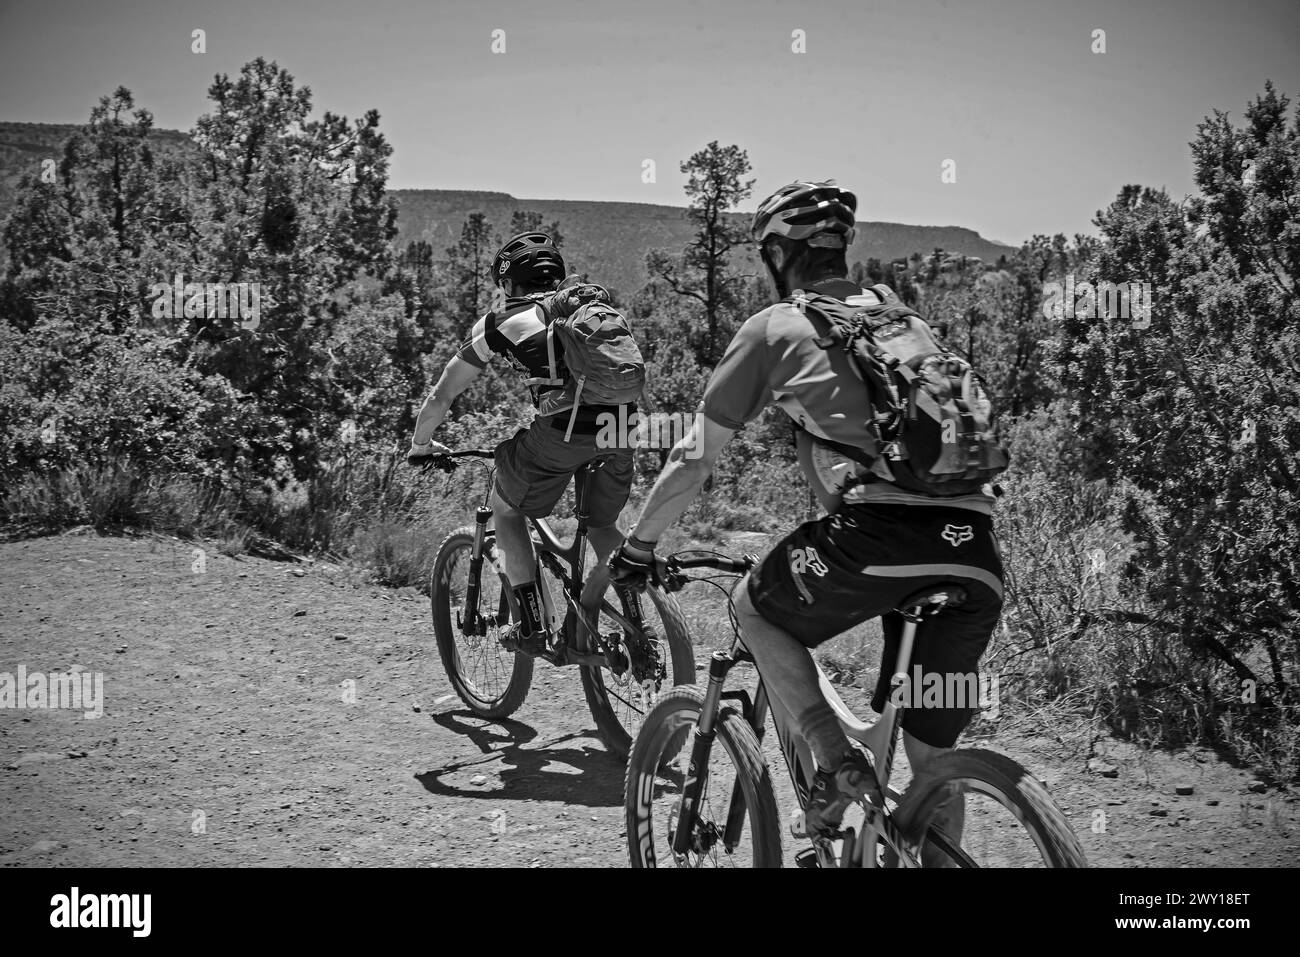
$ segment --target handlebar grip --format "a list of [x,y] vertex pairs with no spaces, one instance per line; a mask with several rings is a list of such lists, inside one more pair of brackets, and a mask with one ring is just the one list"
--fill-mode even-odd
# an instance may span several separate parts
[[671,559],[667,559],[656,556],[652,576],[655,582],[666,592],[674,592],[679,591],[685,586],[687,579],[674,568]]
[[407,462],[426,471],[433,468],[449,473],[455,469],[458,463],[449,456],[444,454],[431,454],[429,455],[422,455],[408,456]]
[[725,556],[705,556],[686,558],[669,557],[665,562],[665,573],[675,579],[685,580],[681,573],[685,569],[706,568],[730,574],[744,575],[757,565],[758,559],[752,555],[746,555],[738,559]]

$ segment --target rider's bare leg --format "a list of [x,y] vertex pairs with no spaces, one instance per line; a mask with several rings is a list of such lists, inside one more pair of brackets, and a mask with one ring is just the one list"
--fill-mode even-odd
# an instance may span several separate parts
[[616,525],[597,527],[593,526],[588,529],[589,540],[594,554],[594,560],[580,598],[580,603],[585,612],[589,614],[598,608],[609,583],[609,571],[606,563],[616,547],[622,542],[624,535]]
[[[914,778],[928,770],[936,758],[954,749],[933,746],[919,740],[905,730],[902,735],[905,749]],[[932,823],[956,844],[960,842],[964,824],[964,798],[958,795],[939,807]],[[922,853],[922,864],[927,867],[958,867],[945,853],[935,851],[928,844]]]
[[768,621],[757,612],[749,598],[747,581],[736,588],[735,607],[744,644],[754,658],[768,690],[797,721],[819,767],[830,771],[839,765],[849,748],[847,739],[833,711],[820,690],[817,670],[810,651],[792,635]]
[[512,587],[518,587],[536,580],[536,560],[526,518],[523,514],[503,500],[494,488],[491,499],[491,503],[494,513],[497,542],[501,550],[505,573]]

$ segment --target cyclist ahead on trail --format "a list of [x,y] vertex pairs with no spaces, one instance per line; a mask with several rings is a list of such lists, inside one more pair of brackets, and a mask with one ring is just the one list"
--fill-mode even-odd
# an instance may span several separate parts
[[621,406],[600,404],[600,392],[582,391],[565,370],[562,344],[552,325],[557,321],[609,303],[608,293],[599,286],[565,278],[565,263],[553,240],[543,232],[525,232],[509,239],[493,258],[493,279],[506,295],[504,306],[479,318],[457,354],[448,363],[419,414],[407,459],[416,464],[451,451],[431,438],[446,417],[452,403],[495,356],[504,356],[526,377],[537,412],[533,422],[495,448],[496,480],[492,497],[497,536],[514,599],[522,647],[536,654],[545,649],[548,637],[536,579],[536,562],[525,517],[542,518],[550,515],[575,472],[595,459],[605,458],[604,466],[592,473],[588,489],[589,533],[597,562],[583,598],[584,608],[596,607],[609,581],[604,562],[623,537],[615,522],[627,500],[633,476],[632,450],[598,448],[596,439],[602,414],[613,413],[617,422]]
[[[880,712],[886,702],[903,619],[892,611],[905,596],[933,582],[962,580],[970,599],[919,632],[913,661],[928,673],[973,675],[996,624],[1002,604],[1002,568],[991,520],[993,497],[973,478],[1005,468],[1005,455],[981,445],[990,435],[970,425],[988,418],[944,384],[937,404],[917,391],[899,407],[907,383],[948,374],[957,364],[919,364],[901,389],[886,380],[900,365],[876,355],[876,379],[869,375],[835,336],[866,313],[877,317],[877,340],[896,335],[921,336],[922,322],[883,285],[867,290],[847,280],[847,251],[855,232],[856,197],[830,183],[790,183],[761,203],[752,223],[752,236],[782,300],[744,322],[708,381],[695,431],[672,453],[645,505],[634,531],[611,562],[616,581],[637,585],[651,572],[656,542],[697,495],[729,438],[774,402],[796,423],[799,464],[828,514],[798,526],[774,547],[748,576],[735,601],[743,639],[767,684],[806,734],[818,767],[807,820],[813,828],[832,829],[870,778],[867,766],[853,751],[820,690],[810,649],[872,617],[883,616],[885,647],[873,708]],[[905,748],[914,771],[920,773],[939,753],[952,748],[974,711],[945,701],[945,707],[908,708],[903,719]],[[917,399],[934,413],[928,424],[965,423],[953,448],[935,445],[933,458],[925,458],[920,432],[912,432],[913,455],[902,461],[897,424],[915,413]],[[952,806],[944,823],[955,837],[961,828],[961,807]],[[880,412],[882,394],[895,397],[895,415]],[[958,476],[938,496],[930,483]],[[685,457],[682,447],[693,441],[696,457]]]

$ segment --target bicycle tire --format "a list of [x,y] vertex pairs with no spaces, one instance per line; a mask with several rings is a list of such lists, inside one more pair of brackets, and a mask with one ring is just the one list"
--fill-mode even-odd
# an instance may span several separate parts
[[962,749],[939,755],[924,774],[918,776],[900,797],[894,821],[908,840],[919,845],[922,828],[929,832],[931,819],[939,806],[951,796],[950,786],[962,781],[979,785],[974,789],[991,797],[1012,813],[1029,834],[1042,855],[1045,866],[1056,868],[1079,868],[1088,866],[1085,854],[1066,818],[1053,802],[1044,787],[1021,765],[1004,755],[981,749]]
[[[462,526],[452,531],[440,544],[431,575],[431,607],[436,641],[441,661],[454,690],[463,703],[477,716],[493,720],[505,718],[514,713],[526,700],[533,674],[533,660],[526,654],[516,653],[511,656],[511,672],[503,690],[496,694],[480,688],[466,673],[458,642],[471,640],[462,634],[452,619],[453,587],[458,587],[463,596],[466,582],[454,583],[449,580],[451,563],[459,552],[472,550],[475,531],[472,526]],[[490,572],[494,567],[489,558],[495,546],[494,537],[489,534],[485,540],[485,567]],[[496,636],[490,634],[473,640],[492,644],[484,649],[488,654],[497,653]],[[509,593],[509,585],[503,575],[499,575],[503,596]]]
[[[635,730],[625,726],[609,696],[609,691],[605,684],[607,669],[597,666],[582,666],[580,670],[582,687],[599,735],[608,752],[620,761],[627,760]],[[679,605],[673,597],[656,588],[648,588],[646,593],[650,595],[664,628],[668,653],[669,683],[673,687],[693,684],[695,677],[694,655],[687,626]]]
[[[651,811],[656,778],[663,763],[663,753],[671,742],[682,742],[682,719],[696,725],[703,706],[704,693],[696,686],[678,686],[667,691],[648,713],[632,745],[625,775],[625,825],[631,865],[635,868],[655,867],[657,859],[654,850],[654,822]],[[755,867],[782,867],[783,857],[780,816],[770,772],[753,729],[735,708],[727,706],[720,709],[714,745],[720,743],[735,766],[751,831]]]

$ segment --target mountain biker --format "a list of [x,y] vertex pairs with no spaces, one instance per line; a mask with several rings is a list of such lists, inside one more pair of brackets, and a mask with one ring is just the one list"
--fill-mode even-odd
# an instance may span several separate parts
[[[597,560],[582,596],[582,605],[591,615],[609,582],[605,560],[623,538],[615,522],[628,498],[633,475],[633,451],[597,448],[597,422],[603,413],[619,414],[619,407],[580,404],[572,420],[573,403],[557,400],[564,387],[550,379],[547,328],[552,316],[545,307],[566,286],[564,260],[550,236],[540,232],[524,232],[509,239],[495,255],[491,275],[506,297],[503,308],[480,317],[455,356],[450,360],[419,413],[407,458],[413,464],[423,464],[451,450],[431,438],[453,403],[495,355],[503,355],[526,376],[537,413],[531,423],[495,449],[496,477],[492,497],[497,539],[517,610],[517,636],[522,649],[534,655],[545,650],[550,639],[536,579],[536,563],[526,517],[541,518],[550,514],[576,471],[595,459],[605,458],[603,466],[591,473],[588,487],[589,537]],[[565,440],[566,428],[572,423],[572,434]]]
[[[870,406],[866,387],[843,350],[819,348],[813,322],[792,303],[778,302],[748,319],[738,331],[708,381],[693,431],[670,455],[630,536],[610,562],[616,584],[638,587],[654,574],[654,545],[699,492],[720,453],[733,434],[774,402],[795,422],[799,463],[827,514],[797,527],[771,550],[737,590],[736,607],[743,638],[769,690],[797,720],[818,765],[805,823],[810,833],[836,829],[848,805],[870,786],[868,764],[850,745],[820,690],[810,649],[870,618],[883,615],[884,654],[872,706],[878,713],[885,705],[904,620],[893,610],[905,596],[931,583],[960,578],[970,599],[917,632],[914,661],[928,672],[973,674],[997,622],[1002,602],[1002,568],[992,528],[992,495],[984,492],[942,499],[906,491],[892,483],[887,461],[878,457],[869,468],[831,450],[818,439],[866,449],[875,441],[867,429]],[[856,196],[828,182],[789,183],[760,204],[750,231],[780,298],[800,289],[854,302],[875,303],[880,297],[847,280],[846,254],[855,232]],[[904,745],[914,773],[922,773],[938,755],[952,748],[973,713],[971,708],[910,707],[903,710]],[[964,812],[960,801],[950,801],[934,822],[958,841]],[[685,457],[682,447],[693,440],[696,458]],[[943,535],[954,524],[963,533]]]

